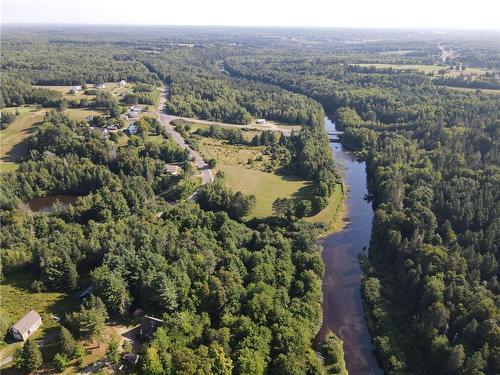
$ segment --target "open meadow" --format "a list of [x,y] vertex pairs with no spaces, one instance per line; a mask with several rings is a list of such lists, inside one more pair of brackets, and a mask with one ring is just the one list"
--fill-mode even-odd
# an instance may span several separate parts
[[[314,187],[311,181],[307,181],[296,176],[282,175],[268,168],[270,156],[265,154],[265,146],[255,147],[251,146],[231,145],[223,141],[204,137],[200,137],[197,141],[200,152],[206,160],[215,159],[217,163],[215,170],[224,172],[227,184],[233,191],[240,191],[246,194],[256,196],[256,205],[248,218],[272,216],[272,203],[278,198],[288,198],[298,201],[304,199],[311,199],[314,195]],[[315,215],[306,219],[310,222],[324,222],[330,226],[334,224],[342,205],[343,200],[341,186],[338,184],[328,203],[327,207]],[[257,131],[244,132],[250,140]],[[193,126],[192,130],[197,129]]]
[[46,110],[44,109],[38,109],[33,106],[21,106],[23,107],[9,108],[8,112],[15,112],[16,108],[20,114],[14,120],[6,129],[0,130],[0,172],[3,173],[14,170],[17,168],[16,162],[25,155],[27,148],[27,140],[31,134],[35,131],[36,127],[41,124]]

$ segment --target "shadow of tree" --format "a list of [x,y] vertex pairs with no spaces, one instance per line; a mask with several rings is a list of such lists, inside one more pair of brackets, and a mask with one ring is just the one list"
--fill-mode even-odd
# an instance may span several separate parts
[[24,139],[20,142],[16,144],[7,152],[5,156],[1,158],[2,161],[7,162],[16,162],[23,158],[26,154],[28,150],[29,144],[29,138],[44,121],[38,121],[28,128],[22,129],[19,133],[23,134]]

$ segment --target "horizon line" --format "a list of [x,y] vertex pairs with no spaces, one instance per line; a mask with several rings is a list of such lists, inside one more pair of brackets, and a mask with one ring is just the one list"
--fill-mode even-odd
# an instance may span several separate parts
[[413,30],[428,31],[436,30],[447,31],[487,31],[500,32],[500,28],[482,27],[458,27],[436,26],[327,26],[305,25],[234,25],[212,24],[151,24],[129,23],[104,23],[100,22],[94,23],[54,22],[1,22],[1,27],[8,26],[97,26],[120,27],[184,27],[201,28],[205,27],[210,28],[248,28],[261,29],[265,28],[282,29],[344,29],[371,30],[375,29],[380,30],[396,30],[409,31]]

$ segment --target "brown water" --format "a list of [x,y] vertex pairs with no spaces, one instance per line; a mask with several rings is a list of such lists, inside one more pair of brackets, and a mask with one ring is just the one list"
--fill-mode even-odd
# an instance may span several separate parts
[[39,212],[45,212],[49,213],[53,211],[55,205],[57,201],[65,207],[75,202],[78,197],[74,196],[66,195],[56,195],[52,196],[42,197],[38,197],[31,199],[28,203],[29,207],[34,211]]
[[[333,332],[343,340],[346,364],[350,375],[379,375],[383,373],[373,352],[374,349],[364,316],[364,310],[360,293],[362,274],[358,257],[368,247],[371,233],[373,214],[371,204],[364,199],[367,194],[365,163],[357,160],[351,153],[344,151],[341,143],[332,143],[331,145],[337,165],[343,169],[343,178],[348,190],[347,197],[347,216],[351,222],[343,230],[326,236],[322,242],[325,267],[325,274],[323,280],[323,325],[318,335],[321,340],[329,330]],[[325,123],[327,131],[335,131],[335,124],[326,118]]]

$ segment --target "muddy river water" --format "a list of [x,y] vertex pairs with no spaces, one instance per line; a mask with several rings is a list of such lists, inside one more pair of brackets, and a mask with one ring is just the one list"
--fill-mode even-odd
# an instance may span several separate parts
[[[318,337],[323,338],[328,331],[332,331],[343,340],[346,364],[350,375],[379,375],[383,373],[375,357],[369,331],[364,318],[363,306],[360,293],[362,274],[359,263],[358,256],[366,251],[370,241],[373,211],[370,203],[365,200],[367,193],[365,163],[356,159],[352,154],[344,150],[340,143],[331,143],[336,164],[342,172],[347,191],[347,216],[349,222],[344,229],[326,236],[322,242],[325,267],[325,275],[323,281],[323,324]],[[335,132],[335,124],[328,119],[324,119],[327,132]]]

